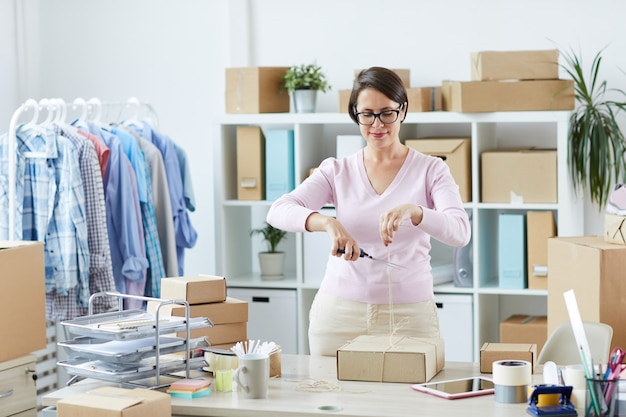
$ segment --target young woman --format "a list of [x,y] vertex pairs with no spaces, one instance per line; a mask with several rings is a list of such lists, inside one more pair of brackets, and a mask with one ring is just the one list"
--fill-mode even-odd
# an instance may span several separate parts
[[[434,299],[430,260],[431,237],[451,246],[460,247],[469,243],[471,232],[468,216],[463,207],[459,191],[444,161],[439,158],[425,155],[402,144],[399,133],[409,106],[406,90],[400,78],[391,69],[372,67],[361,72],[355,80],[349,103],[349,115],[358,125],[367,145],[354,154],[341,159],[328,158],[296,189],[275,201],[268,212],[267,221],[275,227],[292,232],[326,232],[330,238],[331,248],[324,278],[310,310],[309,336],[310,354],[315,355],[335,355],[337,349],[350,340],[361,334],[391,334],[419,337],[440,337],[438,317]],[[361,249],[373,257],[400,265],[404,268],[393,268],[384,263],[361,257]],[[336,210],[336,218],[323,215],[317,211],[325,205],[333,205]]]

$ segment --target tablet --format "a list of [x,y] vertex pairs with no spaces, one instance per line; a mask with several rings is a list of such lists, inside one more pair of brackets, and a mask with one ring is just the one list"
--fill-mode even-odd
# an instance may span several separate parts
[[418,384],[414,384],[410,387],[417,391],[448,399],[457,399],[490,394],[494,394],[494,385],[492,380],[480,376],[449,380],[440,381]]

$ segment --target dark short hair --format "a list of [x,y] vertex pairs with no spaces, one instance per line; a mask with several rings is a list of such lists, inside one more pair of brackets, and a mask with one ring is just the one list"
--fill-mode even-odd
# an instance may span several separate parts
[[361,71],[355,79],[349,101],[348,110],[350,118],[358,124],[356,116],[356,107],[358,96],[363,89],[370,88],[375,89],[383,94],[390,99],[401,104],[407,103],[404,109],[406,113],[408,106],[408,99],[406,89],[400,77],[392,70],[382,67],[371,67]]

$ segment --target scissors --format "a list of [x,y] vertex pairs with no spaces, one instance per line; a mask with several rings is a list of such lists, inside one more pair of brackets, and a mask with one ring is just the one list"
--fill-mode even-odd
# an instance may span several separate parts
[[[367,253],[361,248],[360,249],[359,257],[364,258],[368,258],[374,261],[379,262],[385,263],[387,266],[398,269],[406,269],[406,267],[402,265],[396,264],[382,259],[376,258],[372,256]],[[337,253],[341,254],[345,254],[345,250],[343,249],[339,249],[338,248]]]
[[611,352],[609,358],[609,362],[607,368],[605,372],[605,378],[611,379],[617,378],[624,369],[622,365],[626,352],[620,347],[614,347]]

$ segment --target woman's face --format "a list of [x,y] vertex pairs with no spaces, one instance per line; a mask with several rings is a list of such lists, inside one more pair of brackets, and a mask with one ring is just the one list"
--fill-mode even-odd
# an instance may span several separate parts
[[[368,88],[361,91],[358,95],[356,109],[358,113],[364,113],[371,118],[371,114],[377,114],[388,111],[400,110],[397,119],[392,123],[384,123],[380,119],[386,120],[384,115],[375,118],[372,125],[367,125],[359,124],[361,134],[365,139],[369,146],[377,148],[385,148],[399,141],[399,134],[401,122],[403,120],[405,110],[400,108],[400,103],[393,101],[379,91],[371,88]],[[387,117],[393,113],[388,113]]]

